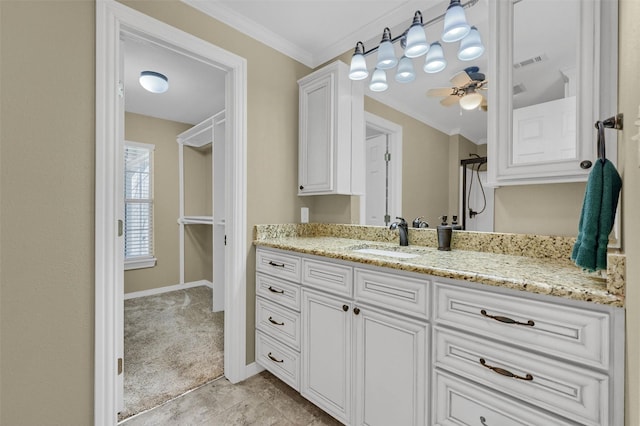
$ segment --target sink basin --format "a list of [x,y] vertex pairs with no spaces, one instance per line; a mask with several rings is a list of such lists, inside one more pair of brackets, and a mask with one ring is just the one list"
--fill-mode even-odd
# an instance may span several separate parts
[[392,250],[387,250],[372,248],[363,248],[359,249],[356,249],[352,251],[359,253],[377,255],[390,257],[402,259],[408,259],[415,258],[420,256],[419,254],[409,253]]

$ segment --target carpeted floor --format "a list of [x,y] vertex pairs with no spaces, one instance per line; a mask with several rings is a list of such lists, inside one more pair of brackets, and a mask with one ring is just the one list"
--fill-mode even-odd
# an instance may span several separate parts
[[126,300],[124,308],[124,391],[125,409],[118,415],[120,420],[159,405],[187,391],[223,375],[223,327],[224,312],[212,313],[212,289],[203,286],[161,294]]

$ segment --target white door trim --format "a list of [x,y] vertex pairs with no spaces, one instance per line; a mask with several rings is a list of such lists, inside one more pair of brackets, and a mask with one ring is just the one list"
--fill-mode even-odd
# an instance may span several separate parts
[[[391,156],[391,161],[389,167],[389,177],[390,181],[389,192],[389,211],[392,221],[398,216],[402,214],[402,145],[403,141],[402,126],[371,113],[365,111],[365,128],[373,128],[389,136],[389,152]],[[366,195],[360,200],[360,224],[366,223]]]
[[118,210],[119,192],[116,187],[117,171],[117,129],[125,115],[118,101],[117,69],[119,62],[119,38],[123,31],[136,33],[182,50],[227,71],[228,79],[226,101],[228,140],[226,181],[228,185],[227,198],[227,234],[226,279],[227,291],[225,295],[225,375],[233,383],[247,378],[246,353],[246,259],[247,255],[246,226],[246,103],[247,69],[246,60],[200,39],[111,0],[96,0],[96,133],[95,268],[95,318],[94,425],[112,426],[117,423],[116,402],[116,349],[118,336],[116,328],[118,297],[113,284],[123,265],[118,263],[117,222],[121,218]]

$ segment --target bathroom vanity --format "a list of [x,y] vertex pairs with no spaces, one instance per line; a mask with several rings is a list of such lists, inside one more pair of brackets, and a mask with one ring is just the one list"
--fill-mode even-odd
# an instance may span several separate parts
[[[277,227],[258,229],[256,237],[256,361],[315,404],[345,424],[364,425],[622,425],[624,412],[624,323],[623,296],[608,293],[603,279],[585,273],[562,259],[461,250],[455,245],[474,233],[454,234],[454,250],[440,253],[432,244],[434,230],[411,230],[414,240],[423,238],[423,245],[397,246],[382,227],[351,227],[367,234],[366,239],[337,237],[344,229],[322,232],[310,225],[286,235]],[[563,246],[551,241],[551,245],[562,251]]]

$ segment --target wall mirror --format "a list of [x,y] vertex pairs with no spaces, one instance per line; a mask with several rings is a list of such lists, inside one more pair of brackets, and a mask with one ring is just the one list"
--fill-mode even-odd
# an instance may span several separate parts
[[[615,114],[617,99],[617,2],[609,0],[561,0],[516,0],[489,2],[489,19],[492,30],[489,53],[489,73],[492,77],[491,97],[495,107],[488,111],[488,133],[489,179],[493,186],[521,184],[572,182],[586,181],[589,171],[583,161],[594,161],[596,154],[596,137],[594,122]],[[607,157],[615,163],[617,151],[615,131],[607,135]]]

